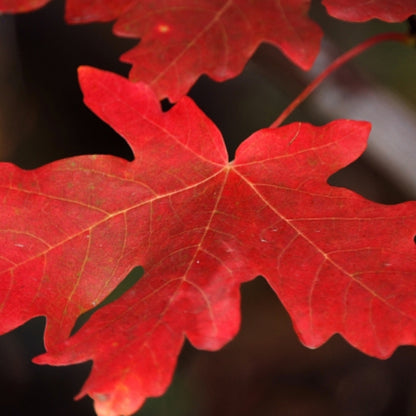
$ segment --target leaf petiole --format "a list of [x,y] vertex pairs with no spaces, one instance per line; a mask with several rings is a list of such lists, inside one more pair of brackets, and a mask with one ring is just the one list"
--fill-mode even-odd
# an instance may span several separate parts
[[287,118],[326,78],[345,63],[376,44],[387,41],[394,41],[403,43],[414,46],[416,40],[415,35],[404,33],[391,32],[393,33],[385,33],[376,35],[357,45],[336,59],[319,75],[299,94],[270,126],[272,128],[279,127]]

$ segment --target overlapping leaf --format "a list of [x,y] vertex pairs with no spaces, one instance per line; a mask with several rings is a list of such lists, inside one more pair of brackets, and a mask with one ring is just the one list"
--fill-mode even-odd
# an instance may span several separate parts
[[[264,0],[260,3],[249,0],[168,0],[156,3],[152,0],[66,0],[66,20],[71,23],[80,23],[117,20],[114,27],[114,33],[120,36],[141,39],[139,45],[121,56],[121,60],[132,64],[130,78],[134,81],[142,81],[150,84],[160,99],[167,97],[174,102],[187,93],[189,89],[203,73],[220,82],[238,75],[261,42],[268,42],[276,46],[301,68],[309,69],[318,53],[322,30],[307,17],[310,0]],[[342,0],[323,0],[330,14],[342,20],[361,21],[377,18],[391,22],[401,21],[416,12],[416,0],[377,0],[369,2]],[[41,7],[48,0],[0,0],[0,11],[19,12]]]
[[[155,4],[153,0],[128,1],[129,7],[124,4],[112,13],[111,18],[118,17],[113,31],[118,35],[128,37],[141,38],[140,45],[123,55],[120,59],[133,65],[130,75],[131,80],[147,82],[156,92],[159,98],[167,97],[172,101],[176,101],[185,94],[201,74],[206,74],[218,81],[229,79],[240,73],[248,60],[261,42],[269,42],[281,49],[291,60],[304,69],[310,68],[319,50],[321,31],[307,16],[310,1],[300,0],[264,0],[261,4],[248,0],[172,0]],[[81,0],[72,0],[67,3],[67,19],[71,22],[99,20],[109,19],[108,6],[115,4],[111,0],[101,1],[99,8],[91,7],[92,13],[84,12],[85,2]]]
[[[172,101],[176,101],[187,93],[189,89],[202,74],[206,74],[218,81],[229,79],[239,74],[261,42],[269,42],[281,49],[291,60],[304,69],[310,69],[319,51],[321,35],[321,29],[307,17],[310,0],[263,0],[260,4],[251,0],[173,0],[158,2],[151,0],[96,0],[87,2],[83,0],[68,0],[66,4],[66,19],[72,23],[117,20],[113,30],[115,34],[126,37],[140,38],[140,44],[123,55],[120,59],[133,65],[129,77],[135,81],[143,81],[149,84],[161,99],[167,97]],[[0,0],[0,10],[7,10],[8,0]],[[29,6],[25,0],[22,5]]]
[[[277,129],[264,129],[252,135],[238,149],[235,160],[229,164],[220,132],[187,97],[167,113],[161,113],[156,96],[143,84],[133,84],[113,74],[89,68],[81,69],[81,82],[87,105],[127,140],[135,155],[133,163],[110,156],[85,156],[58,161],[32,171],[24,171],[12,165],[2,163],[0,176],[1,308],[0,328],[3,333],[39,314],[47,317],[45,340],[48,352],[36,361],[58,365],[94,360],[92,372],[80,394],[93,396],[99,416],[130,414],[148,397],[162,394],[170,381],[185,336],[198,349],[217,350],[235,335],[239,326],[239,284],[263,274],[287,308],[303,343],[316,348],[336,332],[342,334],[349,342],[366,353],[386,358],[400,344],[416,344],[416,264],[414,236],[416,232],[416,202],[385,206],[368,201],[348,190],[327,185],[329,175],[357,158],[364,149],[370,125],[363,122],[339,121],[320,127],[297,123]],[[115,302],[98,311],[74,336],[67,338],[77,316],[103,299],[134,266],[142,265],[146,273],[133,288]]]
[[403,21],[412,15],[416,13],[416,0],[384,0],[362,1],[340,0],[323,0],[323,3],[326,7],[329,14],[338,19],[355,22],[362,22],[376,18],[388,22],[399,22]]

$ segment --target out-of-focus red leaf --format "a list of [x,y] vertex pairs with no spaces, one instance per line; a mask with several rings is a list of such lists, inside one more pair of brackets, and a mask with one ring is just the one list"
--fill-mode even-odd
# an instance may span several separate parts
[[48,3],[51,0],[0,0],[0,12],[11,13],[17,13],[31,11],[40,8]]
[[[66,0],[66,20],[71,23],[117,20],[114,27],[114,33],[120,36],[140,39],[139,45],[121,56],[121,60],[132,64],[130,78],[134,81],[141,81],[149,83],[160,99],[167,97],[174,102],[187,93],[190,88],[203,73],[218,81],[226,80],[236,76],[242,71],[248,60],[262,42],[268,42],[276,46],[297,65],[304,69],[310,69],[319,51],[322,33],[318,25],[311,21],[307,15],[309,10],[310,0],[264,0],[260,3],[249,0],[172,0],[156,2],[152,0]],[[0,11],[22,11],[41,6],[47,1],[9,0],[0,0]]]
[[[303,69],[310,69],[319,51],[322,34],[320,29],[308,16],[310,0],[265,0],[258,2],[251,0],[168,0],[161,2],[150,0],[66,0],[66,20],[71,23],[80,23],[115,20],[114,33],[120,36],[140,39],[140,44],[121,56],[121,60],[131,64],[130,79],[134,81],[143,81],[150,85],[160,99],[168,97],[173,103],[184,95],[201,75],[205,74],[217,81],[223,81],[238,75],[261,42],[268,42],[279,48],[286,56]],[[369,2],[342,0],[323,0],[329,14],[340,19],[357,22],[377,18],[391,22],[401,21],[416,12],[416,0],[376,0]],[[48,0],[0,0],[0,10],[8,12],[24,11],[42,6]]]
[[[357,158],[365,148],[369,123],[340,120],[319,128],[301,123],[256,132],[239,147],[235,160],[229,164],[222,136],[210,120],[186,97],[168,112],[162,114],[156,96],[143,84],[133,84],[115,74],[83,67],[79,76],[87,105],[127,140],[136,158],[131,162],[110,156],[84,156],[58,161],[28,172],[6,163],[1,164],[0,256],[1,332],[8,331],[37,315],[46,315],[45,343],[48,351],[35,362],[59,365],[94,360],[92,371],[80,394],[93,397],[98,415],[105,416],[132,414],[148,397],[162,394],[168,386],[185,336],[197,349],[216,350],[233,338],[239,328],[239,284],[263,274],[290,313],[300,338],[307,345],[316,348],[337,332],[365,353],[385,358],[400,344],[416,344],[416,259],[415,254],[416,202],[387,206],[371,202],[348,190],[327,185],[327,177]],[[121,298],[96,312],[74,336],[68,337],[77,316],[106,297],[124,276],[136,265],[143,265],[145,275]]]
[[[66,5],[66,19],[72,23],[85,23],[98,21],[102,21],[102,22],[114,20],[118,18],[122,15],[129,9],[139,2],[136,0],[90,0],[86,2],[82,0],[67,0]],[[158,5],[154,2],[155,9]]]
[[416,0],[374,0],[370,1],[352,0],[322,0],[329,14],[341,20],[356,22],[363,22],[372,19],[379,19],[388,22],[399,22],[403,21],[413,14],[416,14]]
[[136,81],[143,81],[149,84],[160,98],[166,97],[175,102],[188,91],[200,75],[206,74],[219,82],[238,75],[261,42],[269,42],[281,49],[291,60],[304,69],[309,69],[319,51],[321,35],[319,27],[308,18],[309,0],[264,0],[260,3],[249,0],[172,0],[161,2],[150,0],[133,0],[127,1],[97,0],[88,4],[83,0],[67,0],[66,20],[75,23],[118,19],[114,27],[114,33],[121,36],[141,39],[140,44],[122,56],[120,60],[133,64],[129,79]]

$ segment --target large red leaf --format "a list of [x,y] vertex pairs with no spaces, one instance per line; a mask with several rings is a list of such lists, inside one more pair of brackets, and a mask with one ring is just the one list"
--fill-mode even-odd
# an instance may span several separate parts
[[[387,357],[400,344],[416,344],[416,260],[415,256],[416,202],[387,206],[371,202],[348,190],[327,185],[328,176],[357,158],[364,150],[370,124],[345,120],[318,127],[300,123],[256,132],[241,145],[233,162],[229,163],[220,132],[187,97],[166,113],[161,112],[156,96],[143,84],[133,84],[115,74],[83,67],[79,77],[88,107],[126,138],[135,156],[133,163],[111,156],[84,156],[58,161],[28,172],[6,163],[1,164],[0,186],[1,306],[0,331],[6,332],[35,316],[46,315],[45,342],[48,352],[35,361],[58,365],[94,360],[92,371],[80,395],[93,396],[99,416],[131,414],[147,397],[161,395],[169,384],[185,335],[196,348],[217,350],[233,337],[239,328],[239,284],[263,274],[288,310],[303,343],[316,348],[337,332],[360,350],[378,357]],[[78,315],[101,301],[134,266],[142,265],[146,273],[136,285],[116,301],[98,311],[74,336],[67,338]]]
[[375,18],[389,22],[399,22],[403,21],[413,14],[416,14],[416,0],[372,0],[368,1],[356,0],[323,0],[323,3],[327,9],[328,13],[334,17],[343,20],[355,22],[363,22]]

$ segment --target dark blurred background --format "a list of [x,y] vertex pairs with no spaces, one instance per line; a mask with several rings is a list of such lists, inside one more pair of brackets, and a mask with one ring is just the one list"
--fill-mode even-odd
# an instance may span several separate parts
[[[183,349],[172,385],[163,397],[149,400],[139,414],[145,416],[215,416],[277,415],[290,416],[391,416],[416,415],[416,347],[402,347],[389,359],[383,361],[368,357],[355,350],[337,335],[317,351],[302,347],[294,332],[289,317],[272,291],[262,278],[258,278],[242,287],[242,328],[235,340],[217,353],[197,351],[188,345]],[[0,159],[30,169],[60,158],[89,153],[114,154],[131,160],[133,156],[125,142],[83,106],[75,69],[80,65],[90,65],[127,75],[129,67],[116,59],[138,41],[117,38],[111,34],[111,24],[68,25],[64,24],[64,1],[55,0],[40,11],[17,16],[0,16]],[[339,117],[369,119],[375,123],[370,148],[363,158],[332,177],[331,184],[346,186],[377,202],[394,203],[416,198],[415,164],[411,162],[416,150],[416,51],[398,44],[383,44],[365,53],[327,80],[313,96],[294,113],[291,119],[321,124]],[[231,156],[241,141],[257,129],[269,126],[312,77],[294,67],[274,48],[263,44],[238,78],[219,84],[203,76],[189,93],[201,107],[223,131]],[[89,398],[74,403],[73,398],[88,375],[91,364],[57,368],[30,364],[31,358],[43,352],[42,337],[44,319],[38,318],[0,338],[0,415],[70,415],[93,416],[94,412]],[[376,33],[395,30],[406,31],[406,24],[392,25],[378,22],[356,25],[337,21],[327,17],[319,3],[314,1],[312,15],[326,30],[323,52],[311,73],[315,74],[343,51]]]

